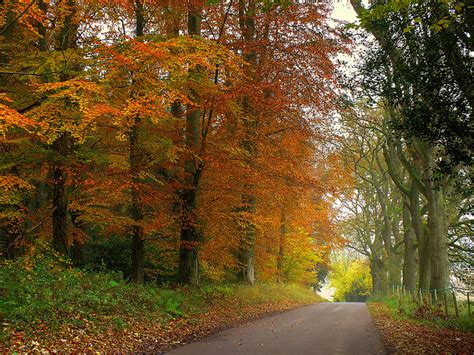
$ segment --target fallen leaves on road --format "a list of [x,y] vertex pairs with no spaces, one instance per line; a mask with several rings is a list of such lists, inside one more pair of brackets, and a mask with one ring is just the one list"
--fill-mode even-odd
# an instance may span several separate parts
[[439,353],[462,354],[472,354],[474,351],[474,334],[460,331],[421,324],[405,319],[398,319],[392,316],[390,309],[382,303],[375,302],[368,305],[383,339],[388,353],[401,354]]

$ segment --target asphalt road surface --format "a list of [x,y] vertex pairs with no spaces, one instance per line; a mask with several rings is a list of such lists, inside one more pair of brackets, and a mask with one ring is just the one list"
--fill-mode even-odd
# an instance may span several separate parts
[[197,354],[207,355],[224,354],[239,354],[243,355],[260,354],[292,354],[385,354],[384,348],[371,317],[364,303],[321,303],[304,307],[261,319],[236,328],[232,328],[215,334],[200,341],[174,349],[169,354],[177,355],[182,354],[192,355]]

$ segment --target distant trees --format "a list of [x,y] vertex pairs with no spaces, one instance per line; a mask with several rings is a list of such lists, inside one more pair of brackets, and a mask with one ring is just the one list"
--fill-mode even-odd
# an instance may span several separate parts
[[372,291],[372,281],[370,272],[370,268],[366,260],[360,259],[350,254],[336,254],[333,261],[329,275],[330,283],[330,287],[335,290],[334,297],[334,301],[339,302],[358,302],[365,301]]

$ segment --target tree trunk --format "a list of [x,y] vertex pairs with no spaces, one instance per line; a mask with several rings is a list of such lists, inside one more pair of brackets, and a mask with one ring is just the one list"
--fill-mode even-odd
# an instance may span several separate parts
[[403,285],[406,289],[411,290],[416,290],[416,253],[417,249],[415,231],[413,227],[410,215],[409,204],[407,200],[403,207],[403,217],[404,239],[404,252],[403,275]]
[[[68,234],[67,230],[68,220],[68,199],[66,183],[67,181],[67,175],[65,171],[64,164],[69,153],[69,135],[66,131],[53,143],[52,148],[57,156],[56,164],[52,167],[53,183],[53,214],[52,218],[53,230],[53,247],[60,253],[65,255],[68,254]],[[75,14],[75,1],[69,0],[68,5],[71,9],[70,13],[66,16],[56,44],[56,50],[63,51],[75,47],[76,43],[77,25],[73,23],[73,18]],[[47,43],[43,37],[39,42],[40,50],[47,50]],[[60,79],[63,81],[70,79],[68,73],[64,73],[60,75]],[[41,24],[38,31],[44,36],[46,36],[46,29]],[[44,3],[40,2],[39,8],[46,12],[46,7]]]
[[[391,251],[389,263],[389,284],[393,286],[401,286],[402,268],[402,254],[398,251],[399,246],[402,242],[399,225],[400,221],[400,214],[394,212],[391,220],[392,228],[392,233],[394,241],[394,245],[390,247]],[[396,205],[401,201],[398,199],[392,201],[392,205]]]
[[442,189],[439,185],[434,174],[434,169],[435,161],[433,155],[433,148],[426,144],[418,147],[423,158],[424,170],[424,175],[428,215],[428,243],[430,271],[430,288],[440,291],[444,291],[448,287],[449,279],[447,237],[446,214]]
[[373,258],[371,261],[370,266],[372,281],[372,291],[375,295],[376,294],[384,293],[386,289],[386,279],[383,261],[377,258]]
[[[245,227],[243,231],[243,241],[241,247],[242,281],[252,284],[255,282],[255,252],[256,228],[253,220],[249,219],[244,222]],[[258,123],[255,116],[250,102],[248,97],[244,97],[242,102],[243,112],[245,116],[244,127],[246,131],[246,137],[242,144],[243,147],[249,154],[246,162],[251,168],[254,164],[253,160],[256,153],[256,148],[254,140]],[[255,34],[255,21],[254,17],[256,9],[255,0],[239,0],[239,25],[242,32],[242,37],[245,42],[250,43],[254,40]],[[252,186],[248,186],[246,190],[250,192],[242,196],[244,211],[251,215],[255,214],[257,198],[252,192]],[[253,68],[256,64],[256,53],[252,50],[243,54],[245,59]]]
[[142,168],[142,155],[140,149],[140,144],[139,131],[141,123],[141,118],[135,117],[129,136],[130,152],[129,159],[131,176],[132,176],[131,198],[130,215],[135,224],[131,228],[132,236],[132,281],[136,283],[143,283],[144,279],[144,232],[142,224],[143,215],[139,184],[140,180],[139,175]]
[[420,206],[420,197],[418,185],[413,180],[410,190],[410,217],[417,241],[418,253],[418,287],[422,289],[429,289],[430,285],[430,264],[429,251],[427,239],[427,235],[424,224],[423,224]]
[[435,289],[440,291],[445,290],[448,286],[448,277],[449,273],[448,268],[447,232],[445,224],[445,218],[444,213],[442,192],[430,186],[427,190],[428,216],[428,222],[430,261],[430,269],[431,273],[430,284],[430,289]]
[[[190,106],[186,116],[186,146],[191,155],[185,163],[186,178],[185,179],[185,186],[181,192],[183,214],[181,224],[179,261],[178,278],[179,282],[186,284],[199,284],[199,251],[198,247],[199,237],[199,232],[197,227],[196,212],[200,181],[202,168],[201,163],[195,156],[199,147],[200,141],[200,126],[201,112],[200,110]],[[191,6],[188,12],[188,34],[194,36],[200,36],[201,32],[201,17],[202,9],[197,6]],[[192,93],[196,102],[199,102],[199,93],[193,91]],[[195,72],[189,75],[200,75],[200,70],[198,67]],[[206,80],[203,76],[202,80]]]
[[[129,156],[130,172],[132,180],[131,195],[131,200],[130,215],[135,224],[132,227],[132,281],[135,283],[144,283],[144,232],[142,224],[143,218],[142,201],[141,201],[139,184],[140,182],[140,173],[143,167],[143,158],[140,137],[140,129],[142,122],[141,117],[135,116],[129,135]],[[143,7],[140,1],[135,1],[135,12],[136,20],[135,37],[141,37],[144,33],[144,22]]]
[[197,202],[197,191],[191,188],[187,188],[182,192],[183,212],[183,218],[181,226],[180,241],[179,266],[178,273],[178,282],[185,284],[199,284],[199,256],[198,251],[199,233],[195,219],[195,210]]
[[284,277],[283,270],[284,252],[287,227],[286,226],[286,216],[285,211],[283,206],[282,205],[281,211],[280,224],[280,228],[279,245],[277,259],[277,269],[278,279],[279,281],[283,281]]
[[63,133],[53,144],[53,149],[59,156],[58,161],[53,168],[53,212],[52,216],[53,222],[53,246],[55,250],[64,255],[68,255],[68,235],[67,231],[68,217],[68,204],[67,189],[66,185],[67,175],[64,170],[63,164],[68,154],[68,141],[67,134]]

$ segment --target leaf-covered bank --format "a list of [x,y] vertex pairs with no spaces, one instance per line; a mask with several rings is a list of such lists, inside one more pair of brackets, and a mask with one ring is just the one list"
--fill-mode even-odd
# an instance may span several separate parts
[[197,288],[160,288],[153,284],[138,285],[125,282],[119,274],[109,273],[89,273],[70,266],[67,260],[57,255],[45,253],[43,257],[38,256],[21,258],[5,264],[0,269],[0,290],[3,300],[0,307],[0,316],[2,327],[0,342],[0,352],[65,351],[132,351],[136,350],[151,351],[161,351],[176,345],[206,336],[212,332],[272,313],[282,311],[322,300],[303,286],[287,284],[260,284],[252,286],[237,284],[208,285]]
[[431,323],[415,320],[399,314],[389,303],[379,302],[369,302],[368,305],[370,311],[381,334],[388,353],[412,354],[429,353],[443,353],[462,354],[472,353],[474,341],[474,333],[445,327]]

